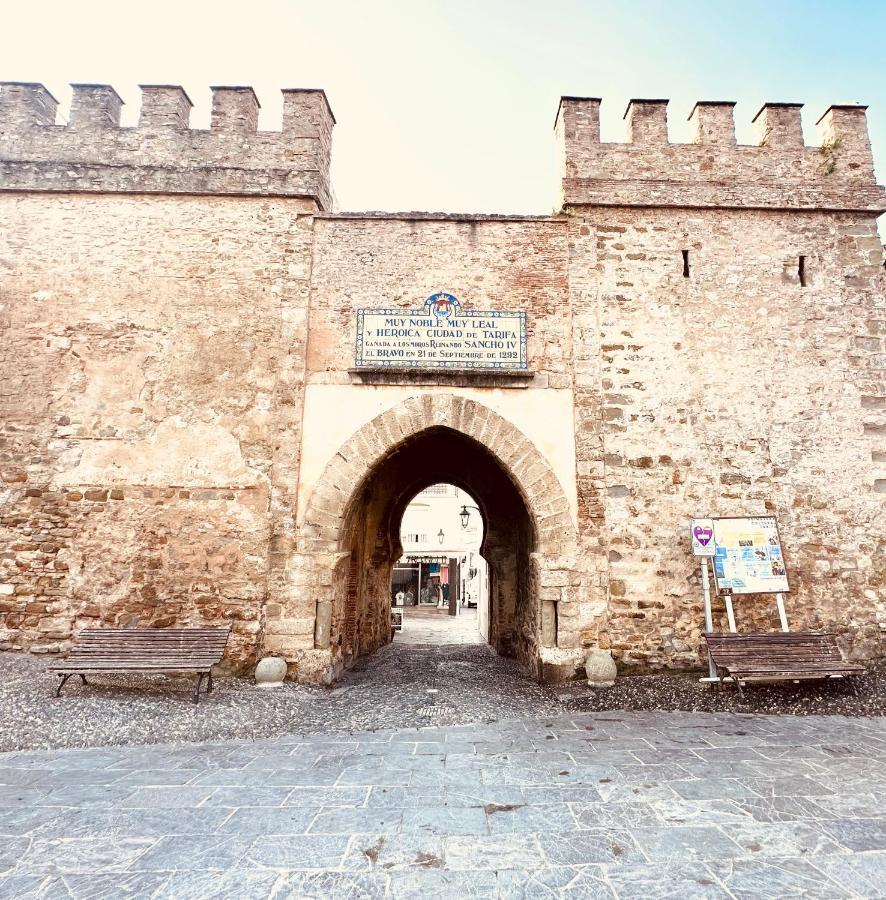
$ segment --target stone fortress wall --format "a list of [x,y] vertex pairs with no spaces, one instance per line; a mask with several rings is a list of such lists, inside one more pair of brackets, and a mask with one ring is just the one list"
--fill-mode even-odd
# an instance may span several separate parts
[[[710,515],[777,514],[793,589],[787,604],[793,627],[836,629],[846,650],[860,656],[882,655],[886,615],[886,518],[882,511],[886,492],[886,372],[884,368],[884,255],[875,220],[884,207],[883,190],[875,181],[863,106],[833,106],[819,119],[821,146],[804,146],[799,104],[767,104],[757,114],[758,146],[736,146],[732,103],[705,103],[694,106],[695,144],[668,143],[665,100],[632,101],[627,111],[629,143],[600,143],[598,98],[563,98],[555,125],[563,163],[562,193],[570,230],[570,300],[573,320],[579,528],[586,554],[602,552],[608,560],[597,594],[599,618],[583,612],[583,641],[611,645],[618,658],[641,665],[695,661],[703,621],[697,571],[686,554],[684,524],[694,509]],[[775,604],[765,598],[736,600],[740,627],[778,629]]]
[[313,215],[329,203],[328,149],[332,120],[323,92],[286,92],[283,132],[254,133],[256,99],[250,90],[216,89],[210,131],[187,130],[188,101],[180,87],[146,88],[139,128],[116,128],[119,104],[111,87],[76,87],[68,126],[55,125],[55,103],[39,84],[0,87],[0,221],[0,296],[2,323],[2,582],[0,604],[2,646],[54,653],[81,627],[100,624],[156,626],[233,622],[232,657],[241,664],[255,658],[262,641],[275,541],[271,518],[294,508],[298,475]]
[[58,103],[43,85],[27,83],[5,84],[0,92],[0,173],[5,189],[98,193],[111,192],[235,195],[309,196],[326,210],[331,206],[329,175],[332,130],[335,121],[323,90],[284,90],[281,131],[257,131],[259,101],[250,87],[213,87],[210,129],[190,129],[189,124],[192,102],[181,86],[144,84],[137,128],[120,127],[122,101],[111,85],[75,84],[67,125],[57,125]]
[[[862,659],[881,655],[886,616],[884,576],[886,427],[884,269],[875,219],[886,203],[874,179],[863,107],[833,107],[824,115],[822,147],[803,146],[799,106],[771,103],[760,112],[761,144],[736,146],[731,104],[696,105],[696,144],[668,144],[665,101],[631,101],[628,144],[600,143],[598,99],[563,97],[555,126],[562,161],[562,215],[542,217],[341,214],[330,211],[329,152],[333,119],[322,91],[285,92],[282,132],[256,132],[257,100],[249,88],[214,88],[211,129],[188,129],[189,100],[179,87],[147,87],[138,128],[119,128],[119,98],[109,86],[76,86],[68,125],[56,125],[56,103],[40,85],[1,85],[0,98],[0,286],[3,509],[0,518],[0,647],[55,653],[86,625],[234,623],[234,660],[244,666],[266,651],[284,654],[298,678],[326,681],[349,662],[348,649],[333,633],[346,618],[344,522],[347,504],[384,458],[439,419],[485,441],[525,499],[538,536],[518,618],[527,655],[576,661],[581,646],[611,647],[622,664],[646,667],[697,665],[702,621],[697,568],[685,550],[690,515],[777,514],[794,591],[787,602],[793,625],[837,629],[847,652]],[[363,305],[414,308],[442,288],[473,309],[526,309],[531,377],[518,380],[430,375],[381,379],[352,371],[355,310]],[[739,622],[773,628],[774,606],[765,599],[738,603]],[[369,651],[383,639],[380,606],[364,617]],[[376,518],[356,529],[367,567],[382,558],[365,543]],[[383,573],[365,580],[366,597],[384,581]]]

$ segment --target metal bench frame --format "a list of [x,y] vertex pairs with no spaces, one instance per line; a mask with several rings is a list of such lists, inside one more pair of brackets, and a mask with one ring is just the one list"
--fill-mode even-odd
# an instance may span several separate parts
[[208,679],[205,694],[212,691],[212,666],[221,661],[230,632],[229,628],[142,629],[88,629],[81,632],[64,660],[50,667],[50,671],[59,676],[60,681],[54,695],[61,696],[61,690],[71,677],[78,675],[84,685],[88,684],[86,674],[138,673],[143,674],[169,674],[192,673],[198,676],[193,698],[197,704],[204,678]]

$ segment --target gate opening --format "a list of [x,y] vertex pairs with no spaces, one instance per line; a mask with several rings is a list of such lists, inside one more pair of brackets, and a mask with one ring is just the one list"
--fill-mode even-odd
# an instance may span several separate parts
[[400,538],[404,553],[394,566],[391,582],[391,614],[396,643],[413,645],[424,644],[467,644],[489,641],[488,566],[480,551],[484,533],[482,513],[474,498],[456,485],[438,483],[427,487],[411,499],[403,514],[400,531]]
[[[498,458],[477,440],[446,426],[432,426],[409,436],[376,463],[348,503],[340,535],[341,561],[333,575],[333,601],[330,626],[330,646],[340,665],[346,666],[392,641],[392,587],[403,585],[404,602],[411,583],[417,611],[435,601],[442,607],[442,571],[427,571],[423,581],[410,581],[401,560],[409,557],[410,537],[425,535],[427,544],[448,552],[445,525],[423,531],[400,528],[410,503],[424,491],[442,486],[458,490],[458,528],[461,528],[461,507],[466,507],[468,526],[478,527],[479,542],[472,561],[468,550],[467,569],[478,568],[478,556],[486,563],[486,605],[481,615],[478,595],[477,628],[497,653],[518,658],[533,674],[537,674],[541,628],[537,565],[532,558],[537,540],[535,528],[523,496]],[[479,593],[477,575],[464,590]],[[445,535],[439,544],[441,527]]]

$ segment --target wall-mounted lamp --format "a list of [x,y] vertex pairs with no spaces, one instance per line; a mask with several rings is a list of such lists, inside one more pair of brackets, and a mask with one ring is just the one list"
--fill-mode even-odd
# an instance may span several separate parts
[[469,508],[481,512],[478,507],[474,506],[463,505],[460,513],[461,525],[463,529],[467,529],[470,517]]
[[441,528],[438,533],[437,537],[438,537],[439,544],[442,546],[444,542],[445,538],[445,535],[443,529]]

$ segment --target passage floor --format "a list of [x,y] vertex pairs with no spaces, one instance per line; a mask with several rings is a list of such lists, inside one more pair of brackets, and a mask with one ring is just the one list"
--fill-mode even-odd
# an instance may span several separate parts
[[612,711],[466,726],[331,735],[294,735],[258,741],[6,753],[0,759],[0,897],[380,897],[883,897],[886,890],[886,719]]

